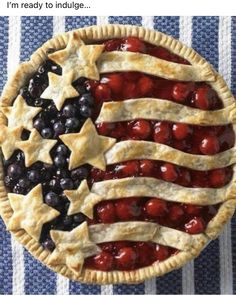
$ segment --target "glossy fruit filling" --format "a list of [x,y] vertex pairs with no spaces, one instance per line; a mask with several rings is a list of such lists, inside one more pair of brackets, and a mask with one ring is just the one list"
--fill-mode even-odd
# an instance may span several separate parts
[[[172,81],[136,72],[114,73],[101,75],[100,81],[92,81],[82,77],[72,84],[81,95],[75,98],[67,100],[59,112],[52,101],[41,99],[40,96],[48,85],[48,71],[61,75],[62,71],[60,67],[48,59],[21,90],[21,94],[28,104],[32,106],[39,106],[43,109],[34,119],[34,126],[44,138],[53,138],[58,140],[58,144],[52,149],[51,154],[54,163],[50,165],[38,162],[27,168],[24,163],[24,154],[17,149],[9,160],[3,160],[5,175],[5,184],[9,191],[19,194],[27,194],[37,183],[42,183],[44,199],[46,204],[57,209],[62,214],[54,220],[44,225],[40,241],[43,247],[50,251],[54,250],[54,244],[50,236],[50,229],[70,231],[86,220],[91,224],[140,220],[153,222],[193,234],[203,233],[209,221],[217,212],[218,206],[202,206],[172,203],[157,198],[135,197],[103,202],[96,205],[94,209],[94,219],[90,220],[81,213],[68,216],[67,213],[70,203],[62,191],[76,189],[85,178],[90,186],[95,182],[112,179],[137,176],[144,177],[152,177],[175,183],[187,187],[203,187],[219,188],[229,183],[232,177],[232,166],[208,171],[197,171],[165,162],[148,160],[134,160],[108,166],[105,172],[85,164],[71,171],[67,168],[71,151],[58,139],[61,134],[79,132],[86,119],[91,117],[95,121],[104,102],[148,97],[168,100],[202,110],[215,110],[223,107],[222,103],[217,94],[208,83]],[[236,139],[231,125],[204,127],[171,122],[145,120],[141,119],[128,122],[106,123],[96,124],[98,133],[105,136],[114,137],[117,141],[126,140],[142,140],[155,142],[167,145],[191,154],[212,155],[232,148]],[[115,269],[120,270],[131,270],[150,265],[154,262],[162,261],[177,253],[177,249],[146,242],[136,242],[120,241],[100,244],[102,251],[99,255],[86,259],[85,263],[86,267],[107,271]],[[127,51],[144,53],[176,63],[189,64],[187,61],[163,48],[152,45],[133,37],[103,41],[105,45],[105,51]],[[22,140],[28,139],[30,131],[24,130],[22,134]]]

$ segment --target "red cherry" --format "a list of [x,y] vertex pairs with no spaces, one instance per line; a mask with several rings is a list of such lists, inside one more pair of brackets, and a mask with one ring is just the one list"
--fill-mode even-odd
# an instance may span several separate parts
[[100,84],[96,87],[95,92],[95,97],[98,102],[102,102],[110,100],[111,96],[111,91],[108,85],[104,84]]
[[104,122],[96,124],[96,128],[97,128],[99,134],[102,135],[109,135],[112,130],[115,129],[116,125],[115,123],[109,123]]
[[158,58],[166,60],[169,60],[170,54],[170,52],[166,49],[162,47],[158,47],[154,46],[156,47],[149,48],[148,53],[149,54]]
[[154,85],[153,81],[150,77],[144,76],[139,79],[137,87],[139,88],[139,92],[141,96],[144,96],[150,94],[152,92]]
[[173,125],[173,129],[172,127],[174,137],[178,140],[182,140],[188,137],[192,132],[192,130],[190,126],[186,124],[182,123],[176,123],[174,124]]
[[225,181],[226,177],[225,170],[223,169],[215,169],[217,170],[212,170],[210,173],[210,183],[212,187],[221,187],[225,185]]
[[102,223],[112,223],[116,221],[116,212],[115,207],[113,203],[108,201],[103,201],[105,202],[102,202],[96,206],[97,215],[99,219]]
[[178,174],[178,178],[177,183],[183,186],[189,186],[191,183],[191,175],[189,171],[188,170],[181,167],[178,172],[179,176]]
[[145,207],[147,214],[151,217],[157,217],[165,215],[167,212],[167,205],[165,201],[156,198],[152,198],[146,202]]
[[113,244],[114,246],[113,245],[114,252],[117,254],[118,253],[120,249],[127,247],[131,247],[132,246],[132,242],[126,241],[116,241],[118,242],[114,242]]
[[91,171],[91,178],[96,182],[98,182],[104,179],[105,173],[105,172],[101,170],[96,168],[92,168]]
[[180,222],[184,215],[184,211],[182,207],[179,205],[172,205],[169,210],[169,217],[172,221],[179,222]]
[[123,77],[126,82],[133,82],[137,83],[137,82],[142,76],[142,74],[138,72],[125,72],[121,74],[124,76]]
[[153,137],[154,137],[154,141],[159,143],[168,144],[171,138],[171,130],[169,124],[166,122],[159,122],[155,124],[154,128],[154,132]]
[[139,96],[138,91],[138,90],[135,83],[133,82],[127,82],[123,88],[122,95],[122,97],[126,99],[133,98],[137,98]]
[[106,252],[113,253],[114,247],[113,248],[113,243],[109,242],[106,242],[99,244],[99,246],[102,250]]
[[191,171],[192,186],[195,187],[208,187],[208,177],[209,179],[208,174],[204,171]]
[[133,198],[128,198],[126,199],[121,199],[116,201],[115,206],[116,210],[116,214],[119,220],[124,221],[126,221],[136,219],[141,215],[141,207],[139,203],[140,202],[140,198],[137,200]]
[[220,149],[220,147],[218,139],[216,136],[209,135],[204,138],[200,144],[199,148],[202,153],[203,154],[208,155],[212,155],[218,153]]
[[120,171],[124,177],[132,176],[136,176],[138,174],[139,170],[139,162],[137,161],[129,161],[125,163],[120,165],[118,169],[119,173]]
[[127,135],[127,131],[122,123],[117,123],[116,122],[115,127],[112,131],[111,129],[110,136],[115,138],[118,139],[122,138],[126,133]]
[[133,136],[137,136],[141,139],[146,139],[150,136],[151,130],[151,128],[150,123],[146,120],[140,119],[133,122],[129,125],[130,134]]
[[125,247],[120,249],[116,257],[116,263],[118,268],[120,269],[129,270],[134,268],[137,260],[137,255],[135,251],[132,247]]
[[111,39],[113,40],[109,40],[104,43],[105,45],[105,51],[113,51],[118,50],[120,49],[121,41],[120,39]]
[[204,220],[200,217],[195,217],[192,219],[187,223],[186,223],[184,227],[185,227],[185,231],[190,234],[198,234],[204,232],[205,228],[205,224]]
[[194,103],[195,107],[199,108],[200,109],[207,110],[211,108],[213,104],[214,100],[216,96],[216,92],[208,87],[201,87],[197,89],[194,98]]
[[137,242],[136,250],[138,257],[138,262],[140,267],[148,266],[149,265],[153,262],[154,262],[153,255],[153,244],[145,242],[139,242],[138,244]]
[[175,166],[172,164],[170,163],[166,163],[164,164],[160,167],[161,171],[161,175],[164,180],[166,181],[173,182],[177,179],[178,175],[178,173]]
[[192,90],[193,92],[193,84],[191,83],[183,83],[179,82],[175,84],[172,91],[172,97],[173,97],[175,101],[180,102],[184,102],[189,95]]
[[188,215],[192,215],[197,216],[201,214],[203,207],[201,206],[189,204],[185,204],[187,205],[184,205],[184,209],[185,211]]
[[146,52],[146,47],[144,43],[138,38],[134,37],[128,37],[124,39],[123,38],[123,42],[121,46],[121,50],[124,51],[138,52],[142,52],[142,53]]
[[166,259],[170,256],[168,247],[160,245],[157,244],[156,247],[155,252],[155,256],[157,261],[162,261]]
[[106,271],[113,270],[114,268],[114,257],[110,253],[102,251],[102,252],[95,256],[94,259],[94,264],[97,269],[102,271]]
[[113,93],[117,95],[118,94],[122,92],[123,83],[123,79],[121,74],[113,73],[115,74],[109,74],[104,77],[101,79],[101,83],[107,84]]
[[140,160],[140,170],[139,168],[140,172],[140,176],[151,176],[154,171],[155,167],[154,162],[150,160]]

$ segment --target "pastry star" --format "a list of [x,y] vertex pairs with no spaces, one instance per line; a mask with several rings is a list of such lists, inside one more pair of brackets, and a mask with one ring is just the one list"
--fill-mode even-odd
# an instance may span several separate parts
[[37,241],[39,240],[43,224],[48,222],[56,217],[61,213],[56,210],[43,203],[42,186],[39,184],[33,188],[27,195],[16,194],[12,193],[8,193],[8,197],[10,202],[10,204],[13,210],[13,214],[11,217],[7,226],[8,230],[16,230],[23,229],[33,238]]
[[53,100],[58,110],[60,111],[66,99],[75,97],[79,95],[79,94],[76,90],[71,84],[72,84],[72,72],[62,75],[57,75],[53,73],[49,72],[48,75],[49,81],[49,85],[44,91],[41,96],[41,97],[45,99],[49,99]]
[[21,126],[29,130],[33,129],[33,118],[43,109],[39,107],[32,107],[28,105],[27,104],[24,99],[21,95],[19,95],[14,102],[13,106],[6,107],[2,107],[1,110],[8,120],[8,126],[11,127],[19,127]]
[[5,159],[8,160],[11,156],[16,148],[16,142],[21,140],[21,135],[23,128],[24,127],[21,127],[11,128],[4,125],[1,125],[0,128],[1,132],[0,133],[0,146],[2,147],[2,151]]
[[64,73],[73,72],[73,81],[77,80],[80,77],[85,77],[89,79],[99,80],[99,73],[96,64],[97,60],[103,51],[105,45],[85,45],[83,41],[80,38],[78,33],[72,32],[70,35],[68,44],[66,48],[62,50],[56,52],[49,55],[49,58],[62,67]]
[[89,233],[88,229],[87,222],[85,222],[75,228],[70,232],[54,230],[50,230],[50,235],[56,246],[56,248],[49,258],[49,264],[54,265],[63,264],[68,266],[71,270],[73,272],[78,275],[81,272],[85,258],[95,255],[101,251],[99,247],[96,244],[89,240]]
[[91,192],[90,191],[86,180],[83,180],[80,185],[76,190],[65,190],[64,193],[70,201],[70,205],[67,214],[70,215],[75,214],[81,212],[86,215],[90,218],[92,219],[93,217],[93,205],[99,202],[102,198],[102,197],[98,195]]
[[69,169],[71,170],[77,167],[86,163],[93,165],[93,166],[102,170],[105,170],[106,166],[106,162],[105,160],[104,153],[116,143],[116,139],[108,137],[98,135],[94,125],[90,118],[88,118],[82,127],[80,133],[75,133],[67,134],[59,136],[62,141],[66,144],[71,151],[69,162]]
[[16,147],[20,149],[24,152],[25,158],[25,163],[26,167],[28,167],[37,161],[41,161],[48,164],[52,164],[53,163],[50,155],[50,151],[57,142],[57,140],[45,139],[40,136],[39,132],[35,129],[33,129],[28,140],[25,141],[21,141],[16,143]]

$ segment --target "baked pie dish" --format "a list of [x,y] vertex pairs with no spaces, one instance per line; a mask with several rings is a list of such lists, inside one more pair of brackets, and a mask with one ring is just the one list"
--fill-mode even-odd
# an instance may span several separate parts
[[172,38],[161,33],[134,26],[109,25],[88,27],[60,35],[48,41],[34,53],[29,61],[21,64],[4,88],[1,99],[0,143],[2,152],[0,205],[2,217],[8,230],[39,260],[55,271],[72,279],[90,283],[133,283],[164,274],[181,266],[198,255],[207,244],[218,236],[224,225],[233,215],[236,205],[236,174],[235,170],[236,156],[235,136],[236,106],[234,98],[223,80],[207,62],[194,51]]

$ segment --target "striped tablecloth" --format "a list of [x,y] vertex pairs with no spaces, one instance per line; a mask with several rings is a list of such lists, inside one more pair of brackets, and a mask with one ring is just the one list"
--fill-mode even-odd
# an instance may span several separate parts
[[[4,223],[0,220],[0,294],[38,295],[45,294],[105,294],[109,295],[116,294],[236,294],[236,217],[225,229],[225,230],[219,239],[211,243],[195,261],[190,263],[180,270],[175,271],[161,278],[150,280],[138,285],[108,285],[104,286],[88,285],[73,282],[53,273],[34,259],[6,232]],[[19,62],[27,59],[35,49],[54,34],[76,28],[97,24],[113,23],[130,24],[149,27],[174,36],[195,49],[219,70],[232,90],[236,95],[236,17],[166,17],[160,16],[143,17],[139,16],[131,17],[115,17],[111,16],[107,17],[86,16],[84,17],[0,17],[0,93],[8,76]]]

